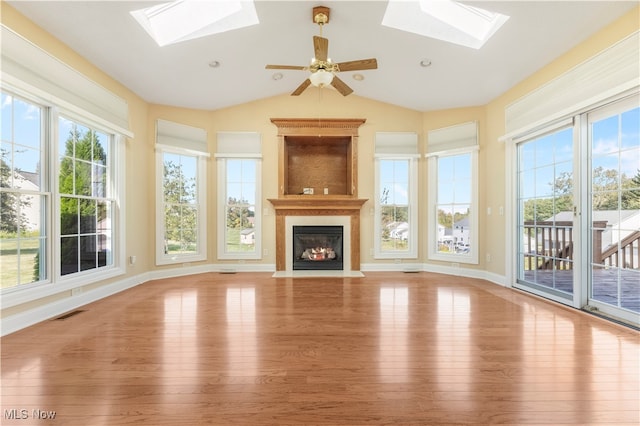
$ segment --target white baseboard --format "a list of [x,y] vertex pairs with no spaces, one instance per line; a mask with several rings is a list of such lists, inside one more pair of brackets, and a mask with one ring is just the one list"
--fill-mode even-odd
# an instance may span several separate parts
[[276,272],[276,264],[262,264],[240,263],[234,264],[221,264],[211,265],[212,267],[211,272],[269,272],[273,273]]
[[43,321],[50,319],[88,304],[131,288],[150,280],[148,272],[135,276],[126,278],[122,280],[102,286],[93,290],[88,291],[47,304],[36,308],[3,318],[0,327],[0,335],[4,336]]
[[419,263],[368,263],[364,264],[361,264],[361,271],[366,272],[418,272],[424,270],[423,264]]

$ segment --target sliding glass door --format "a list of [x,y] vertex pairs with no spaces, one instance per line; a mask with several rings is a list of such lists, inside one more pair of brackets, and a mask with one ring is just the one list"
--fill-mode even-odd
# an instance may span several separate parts
[[517,212],[516,261],[517,269],[515,286],[572,306],[591,310],[638,324],[640,311],[640,110],[637,95],[574,116],[516,141],[517,165]]

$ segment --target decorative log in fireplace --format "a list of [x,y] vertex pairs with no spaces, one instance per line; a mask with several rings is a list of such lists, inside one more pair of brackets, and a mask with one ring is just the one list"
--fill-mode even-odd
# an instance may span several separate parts
[[343,270],[343,226],[293,226],[293,248],[292,252],[293,256],[292,262],[293,270]]

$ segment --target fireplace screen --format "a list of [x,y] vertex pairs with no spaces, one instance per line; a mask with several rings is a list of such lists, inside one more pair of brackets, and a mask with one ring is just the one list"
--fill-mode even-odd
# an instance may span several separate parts
[[343,270],[343,226],[293,226],[293,270]]

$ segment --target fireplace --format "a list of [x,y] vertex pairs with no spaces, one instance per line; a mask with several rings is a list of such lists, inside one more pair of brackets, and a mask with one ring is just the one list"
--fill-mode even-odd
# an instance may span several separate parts
[[[278,197],[268,199],[275,209],[275,223],[276,275],[281,276],[332,276],[337,275],[360,276],[360,218],[362,205],[368,200],[358,198],[358,148],[358,128],[367,120],[363,119],[273,118],[270,120],[278,127]],[[310,242],[308,246],[294,250],[293,226],[336,226],[342,229],[341,242],[334,247],[312,251],[325,242]]]
[[292,262],[293,270],[343,270],[343,226],[293,226],[292,231],[293,235],[292,252],[293,257]]

